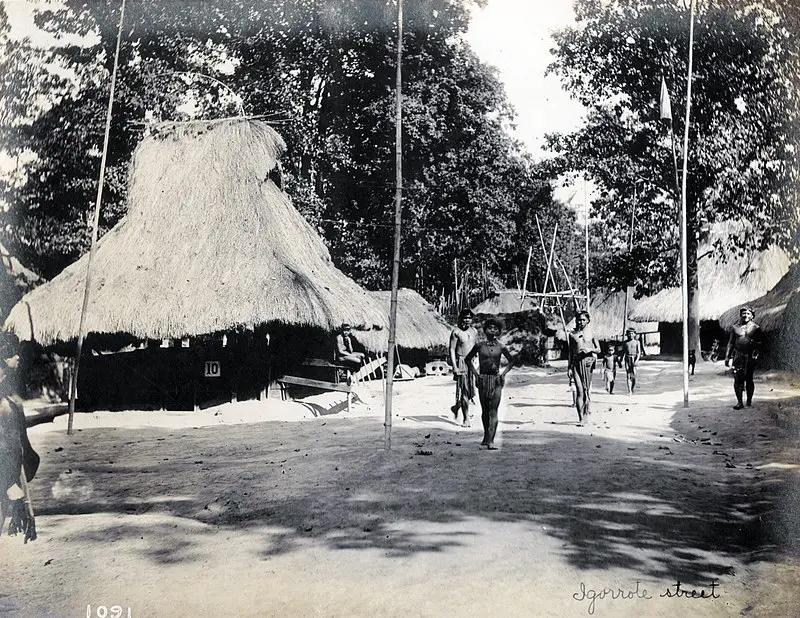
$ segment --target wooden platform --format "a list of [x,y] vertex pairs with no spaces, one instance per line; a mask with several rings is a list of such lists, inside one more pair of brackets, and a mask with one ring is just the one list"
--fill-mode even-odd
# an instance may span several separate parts
[[281,388],[281,399],[285,401],[288,396],[288,387],[291,385],[311,387],[326,391],[330,391],[343,392],[347,394],[347,412],[350,412],[352,397],[352,387],[349,383],[330,382],[289,375],[281,378],[277,380]]

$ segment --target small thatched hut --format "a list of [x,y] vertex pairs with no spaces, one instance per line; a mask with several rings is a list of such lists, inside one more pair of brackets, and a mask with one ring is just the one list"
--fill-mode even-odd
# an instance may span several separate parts
[[[437,311],[423,297],[413,290],[402,288],[398,292],[396,335],[396,344],[404,349],[433,350],[448,345],[451,327]],[[368,330],[355,330],[352,335],[367,349],[373,351],[386,351],[388,347],[388,329],[372,329]],[[389,313],[391,295],[390,291],[367,292]]]
[[762,356],[763,362],[777,368],[800,371],[800,356],[798,346],[800,339],[800,264],[794,264],[783,277],[769,292],[754,300],[734,306],[720,316],[720,325],[726,331],[738,321],[740,308],[746,304],[754,309],[756,321],[765,332],[766,340]]
[[478,314],[491,315],[508,314],[521,311],[527,311],[539,309],[536,299],[529,297],[522,299],[522,294],[520,290],[506,289],[494,291],[489,297],[474,308],[473,311]]
[[[219,359],[220,348],[237,341],[246,347],[229,357],[229,366],[245,356],[251,365],[245,373],[258,375],[262,386],[268,375],[260,356],[271,334],[271,348],[283,341],[286,351],[300,354],[298,335],[287,335],[284,326],[305,328],[323,339],[345,322],[366,328],[388,328],[388,318],[384,306],[334,266],[325,244],[270,177],[286,144],[272,128],[261,122],[239,119],[164,125],[143,140],[135,152],[130,169],[128,215],[99,241],[93,265],[87,324],[90,336],[123,334],[136,340],[183,340],[180,349],[210,337],[215,341],[211,355]],[[84,256],[48,283],[30,292],[13,308],[4,325],[22,340],[36,340],[43,345],[74,340],[78,334],[88,256]],[[169,371],[184,363],[194,377],[207,354],[193,355],[191,359],[170,361]],[[241,374],[222,367],[222,375]],[[142,373],[141,362],[131,371]],[[227,389],[238,391],[236,384],[228,384]],[[111,365],[108,359],[94,368]],[[127,378],[113,377],[115,384]]]
[[[625,323],[625,291],[611,292],[600,291],[594,293],[591,297],[589,313],[591,317],[591,326],[596,337],[600,340],[611,340],[623,338]],[[627,308],[629,317],[627,324],[628,328],[633,328],[639,333],[654,333],[658,328],[658,323],[632,320],[630,316],[638,301],[629,296]],[[567,324],[570,331],[576,327],[574,318]]]
[[[774,247],[762,252],[756,252],[740,257],[730,257],[726,263],[717,263],[708,246],[698,262],[699,296],[699,309],[701,325],[701,347],[709,350],[714,340],[723,336],[719,322],[720,316],[731,307],[757,298],[772,288],[788,270],[790,263],[788,255],[780,248]],[[658,321],[662,351],[679,352],[681,348],[681,337],[682,309],[680,288],[671,288],[639,301],[631,313],[632,319],[640,321]]]

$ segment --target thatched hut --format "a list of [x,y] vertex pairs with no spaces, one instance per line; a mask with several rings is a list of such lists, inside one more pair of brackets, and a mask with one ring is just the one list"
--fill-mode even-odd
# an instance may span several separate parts
[[[287,350],[298,352],[299,337],[286,335],[283,325],[304,328],[324,338],[344,322],[367,328],[388,328],[388,318],[382,304],[336,268],[324,243],[270,177],[286,144],[274,130],[262,122],[240,119],[162,125],[139,144],[130,167],[127,216],[99,241],[93,264],[87,329],[93,336],[123,334],[136,340],[182,340],[182,347],[212,337],[217,348],[233,341],[262,349],[268,334],[284,342]],[[48,283],[30,292],[12,310],[4,325],[22,340],[33,339],[44,345],[74,340],[78,334],[88,256],[84,256]],[[263,373],[263,363],[259,360],[247,372]],[[184,361],[196,371],[197,361]],[[251,360],[260,354],[243,352]],[[173,361],[169,370],[184,362]]]
[[538,309],[538,303],[536,299],[531,297],[523,298],[521,290],[505,289],[493,291],[489,297],[474,308],[473,311],[478,314],[491,315],[508,314],[521,311],[528,311]]
[[[591,318],[591,326],[596,337],[600,340],[611,340],[620,339],[624,336],[626,306],[625,299],[626,292],[622,291],[613,292],[599,291],[592,294],[589,311]],[[635,329],[639,334],[657,335],[658,323],[634,320],[629,317],[639,301],[629,296],[627,306],[628,316],[627,327]],[[571,330],[575,328],[574,317],[567,326]],[[646,338],[646,343],[657,343],[657,336],[651,340]]]
[[[413,290],[402,288],[398,290],[396,334],[396,344],[404,349],[431,350],[447,346],[452,328],[436,310],[423,297]],[[386,351],[388,347],[388,329],[373,329],[366,330],[354,330],[353,335],[366,349],[376,351]],[[367,292],[389,313],[391,294],[390,290]]]
[[747,305],[753,308],[756,321],[765,332],[766,340],[762,356],[763,362],[774,367],[800,372],[800,355],[798,355],[798,341],[800,341],[800,264],[794,264],[775,286],[765,294],[757,299],[736,305],[723,313],[719,318],[720,326],[726,331],[738,321],[740,307]]
[[[788,270],[791,261],[785,251],[776,247],[738,257],[731,257],[724,263],[717,263],[710,247],[700,251],[701,256],[698,261],[700,330],[701,346],[704,350],[710,348],[714,340],[724,336],[719,323],[720,316],[730,307],[756,299],[772,288]],[[681,331],[682,315],[681,288],[669,288],[640,301],[631,313],[632,319],[642,321],[658,321],[662,352],[679,352],[682,339]]]

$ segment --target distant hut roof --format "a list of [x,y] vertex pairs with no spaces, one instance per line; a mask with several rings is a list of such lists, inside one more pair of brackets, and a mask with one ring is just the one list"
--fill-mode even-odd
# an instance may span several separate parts
[[721,326],[726,329],[735,324],[739,319],[739,310],[746,304],[754,310],[756,322],[761,326],[764,331],[771,331],[780,328],[783,322],[787,308],[793,299],[800,299],[800,264],[794,264],[772,289],[762,296],[754,300],[738,304],[723,313],[719,319]]
[[[427,349],[448,345],[451,327],[433,307],[423,297],[413,290],[403,288],[398,290],[396,337],[396,344],[405,348]],[[386,351],[388,347],[388,329],[373,329],[367,330],[354,330],[352,335],[368,349]],[[375,291],[367,293],[376,299],[388,316],[390,305],[391,291]]]
[[[710,253],[698,261],[699,294],[700,320],[717,320],[730,307],[758,298],[773,287],[787,271],[791,262],[785,251],[776,247],[772,247],[762,252],[754,252],[742,257],[730,257],[726,263],[717,263]],[[633,319],[645,321],[676,322],[682,321],[681,288],[670,288],[642,300],[637,305],[631,315]]]
[[[88,332],[129,334],[142,338],[182,337],[274,322],[315,326],[334,331],[341,324],[389,326],[383,306],[334,266],[324,242],[268,176],[286,146],[282,138],[265,123],[243,119],[218,122],[198,122],[174,125],[145,138],[137,148],[131,165],[128,215],[99,241],[92,269],[92,288],[87,316]],[[49,282],[30,292],[12,310],[5,325],[22,339],[35,339],[44,344],[74,339],[78,333],[88,256],[84,256]]]
[[497,290],[488,298],[472,309],[476,313],[491,315],[507,314],[516,312],[533,310],[538,308],[538,304],[535,298],[530,298],[520,299],[522,294],[520,290],[511,289]]
[[[625,292],[621,291],[615,292],[608,292],[600,291],[591,295],[590,307],[589,311],[591,320],[591,324],[594,335],[600,340],[618,338],[623,336],[625,307]],[[657,323],[632,320],[630,316],[639,301],[629,297],[628,308],[628,327],[633,328],[639,332],[653,331],[657,330]],[[570,331],[576,327],[574,318],[567,324]]]

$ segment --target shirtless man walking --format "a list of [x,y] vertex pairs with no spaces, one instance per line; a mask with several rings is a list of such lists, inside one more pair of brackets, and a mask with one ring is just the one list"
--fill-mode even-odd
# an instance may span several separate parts
[[451,333],[449,344],[449,351],[450,363],[453,368],[456,386],[455,397],[455,403],[450,409],[457,421],[460,410],[463,416],[463,427],[469,427],[469,406],[475,395],[475,385],[472,373],[467,370],[465,358],[475,345],[477,341],[477,331],[472,325],[474,314],[470,309],[464,309],[459,313],[458,325]]
[[[481,446],[485,446],[490,450],[498,450],[494,443],[498,424],[498,411],[504,385],[504,379],[507,372],[513,367],[515,360],[506,347],[497,340],[501,330],[500,322],[493,318],[488,318],[484,324],[484,330],[486,337],[486,341],[477,345],[470,351],[465,360],[467,368],[476,378],[479,397],[482,413],[482,422],[484,430],[484,436]],[[500,369],[502,355],[509,362],[502,370]],[[479,373],[475,368],[472,361],[477,356],[479,363]]]
[[738,404],[732,408],[738,410],[744,409],[743,394],[746,388],[746,405],[751,407],[754,390],[753,374],[755,362],[758,358],[762,341],[762,331],[759,325],[754,322],[754,311],[749,307],[741,307],[740,312],[740,322],[731,328],[724,366],[728,367],[731,359],[733,359],[734,389]]
[[634,329],[628,329],[626,332],[626,339],[623,343],[623,357],[627,381],[628,393],[632,394],[636,385],[636,366],[641,356],[642,348],[639,340]]

